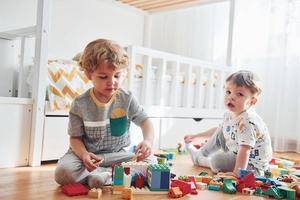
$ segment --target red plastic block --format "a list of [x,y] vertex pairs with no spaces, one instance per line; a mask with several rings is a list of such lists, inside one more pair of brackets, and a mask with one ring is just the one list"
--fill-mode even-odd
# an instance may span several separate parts
[[68,196],[75,196],[84,195],[88,194],[89,190],[88,188],[87,188],[83,185],[79,183],[74,183],[72,184],[67,184],[62,187],[62,192]]
[[179,180],[171,180],[171,187],[179,187],[183,194],[185,195],[191,193],[191,185],[189,183]]
[[245,188],[255,188],[256,184],[255,186],[255,175],[252,173],[250,173],[248,174],[241,179],[239,179],[237,187],[237,190],[240,192],[242,192],[242,189]]

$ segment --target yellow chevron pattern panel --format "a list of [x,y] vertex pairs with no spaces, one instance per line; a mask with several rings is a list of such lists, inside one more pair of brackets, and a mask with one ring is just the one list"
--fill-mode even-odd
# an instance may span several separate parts
[[64,109],[70,109],[72,102],[76,97],[84,92],[88,89],[92,87],[92,85],[88,78],[85,75],[83,71],[82,72],[76,62],[68,61],[64,61],[56,60],[54,61],[48,62],[48,79],[47,94],[51,110],[54,111]]

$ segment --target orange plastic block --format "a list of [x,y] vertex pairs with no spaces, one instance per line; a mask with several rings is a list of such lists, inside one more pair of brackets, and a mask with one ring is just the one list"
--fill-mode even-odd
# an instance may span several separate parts
[[131,188],[124,188],[122,191],[122,195],[121,193],[122,199],[128,200],[132,200],[133,198],[133,193]]
[[183,194],[179,187],[172,187],[169,189],[169,193],[168,194],[170,198],[179,198],[183,196]]

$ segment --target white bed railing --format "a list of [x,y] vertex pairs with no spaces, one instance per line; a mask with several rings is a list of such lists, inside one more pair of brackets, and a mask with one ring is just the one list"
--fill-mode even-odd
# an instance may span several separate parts
[[[205,117],[218,117],[223,111],[223,85],[225,77],[230,73],[231,69],[230,67],[219,66],[199,60],[165,52],[136,46],[128,46],[129,62],[128,89],[133,92],[140,102],[153,117],[193,117],[200,116],[202,112]],[[135,66],[143,66],[138,68]]]

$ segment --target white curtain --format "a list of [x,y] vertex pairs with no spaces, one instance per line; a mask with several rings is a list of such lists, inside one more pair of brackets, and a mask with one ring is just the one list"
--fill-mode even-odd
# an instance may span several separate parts
[[206,5],[204,5],[171,11],[152,14],[151,17],[152,24],[151,31],[151,42],[150,47],[156,49],[196,58],[207,61],[210,61],[216,64],[223,65],[226,63],[226,56],[228,32],[228,18],[229,2],[224,2]]
[[233,40],[233,64],[245,69],[246,68],[253,70],[261,77],[264,86],[263,91],[258,103],[257,109],[268,125],[272,139],[274,151],[291,151],[300,152],[300,60],[300,0],[236,0],[235,24]]

